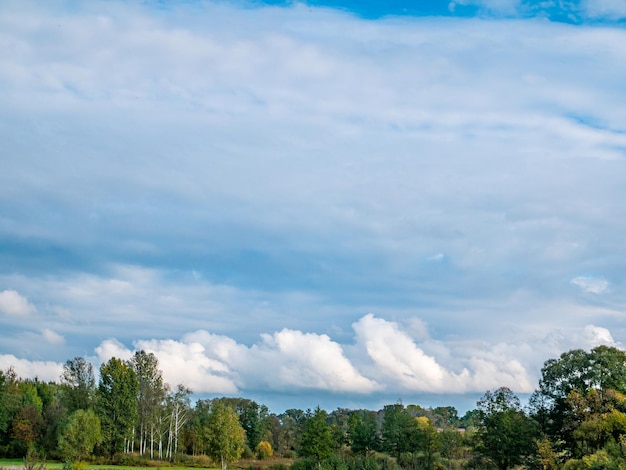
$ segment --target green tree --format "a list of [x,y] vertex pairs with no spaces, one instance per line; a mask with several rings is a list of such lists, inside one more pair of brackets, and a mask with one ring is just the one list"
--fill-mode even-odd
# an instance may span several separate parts
[[415,419],[402,404],[398,403],[393,405],[386,405],[383,409],[383,420],[381,430],[383,450],[393,456],[398,458],[402,453],[411,453],[416,450],[419,444],[420,432],[417,421]]
[[319,466],[333,455],[334,442],[332,434],[331,428],[327,421],[327,413],[318,406],[312,414],[308,417],[304,423],[300,446],[300,455],[313,458]]
[[64,403],[69,413],[73,412],[80,409],[89,409],[93,407],[96,393],[96,381],[92,364],[81,357],[77,357],[67,361],[63,366],[63,371],[61,377],[61,383],[64,387],[65,392]]
[[377,428],[376,413],[365,410],[353,412],[350,416],[348,422],[348,437],[349,443],[353,452],[366,455],[372,451],[380,450],[380,440]]
[[522,463],[525,458],[536,453],[536,442],[538,434],[536,425],[525,413],[522,409],[518,398],[509,388],[503,387],[493,392],[488,391],[477,403],[480,420],[477,433],[478,440],[476,450],[491,460],[499,470],[505,470]]
[[576,401],[585,400],[590,393],[594,395],[595,407],[599,409],[609,407],[613,392],[626,393],[626,353],[616,348],[605,346],[599,346],[588,352],[581,349],[572,350],[562,354],[558,359],[550,359],[545,362],[541,372],[538,390],[532,396],[530,402],[535,420],[541,425],[542,429],[549,437],[556,451],[566,450],[574,457],[581,457],[580,434],[576,431],[584,419],[574,405]]
[[239,459],[243,453],[245,442],[245,431],[241,425],[237,413],[233,408],[226,406],[218,401],[212,405],[206,424],[204,431],[205,443],[205,449],[208,455],[216,461],[220,461],[222,470],[226,470],[228,463],[232,463]]
[[66,460],[75,461],[80,461],[92,453],[95,446],[102,442],[102,438],[100,421],[93,410],[78,409],[70,415],[67,421],[61,430],[59,438],[59,451]]
[[160,438],[159,426],[166,395],[166,389],[163,382],[162,373],[158,366],[158,359],[154,353],[147,353],[143,350],[135,352],[130,362],[136,375],[138,387],[137,400],[137,412],[138,416],[136,434],[139,445],[139,455],[147,453],[148,443],[150,441],[150,457],[154,458],[154,445]]
[[138,386],[136,374],[130,364],[116,358],[112,358],[100,367],[100,378],[98,389],[96,410],[101,422],[104,449],[112,458],[114,454],[128,449],[127,444],[132,437],[134,427],[137,414],[137,398]]

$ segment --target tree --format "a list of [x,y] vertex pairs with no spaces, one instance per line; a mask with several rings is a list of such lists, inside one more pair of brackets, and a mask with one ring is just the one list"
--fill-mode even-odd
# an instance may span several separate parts
[[99,444],[102,440],[100,421],[93,410],[78,409],[69,417],[59,436],[59,450],[64,458],[71,461],[79,461],[91,454],[96,444]]
[[351,414],[348,420],[348,437],[349,443],[353,452],[367,455],[370,451],[380,450],[380,439],[378,435],[377,428],[376,413],[365,410],[363,411],[356,411]]
[[304,427],[301,438],[300,449],[300,455],[313,458],[320,467],[321,463],[331,457],[333,453],[334,442],[330,425],[326,422],[327,413],[318,406],[313,413],[304,423]]
[[[187,421],[188,413],[190,409],[190,400],[191,390],[179,384],[175,392],[168,395],[166,399],[166,407],[168,412],[169,418],[168,441],[166,453],[166,457],[172,460],[178,454],[179,440],[179,434],[182,428]],[[160,449],[158,454],[161,455]]]
[[130,362],[136,375],[138,387],[137,400],[137,408],[138,420],[136,434],[139,441],[139,454],[143,455],[147,450],[148,438],[150,442],[150,457],[154,458],[154,445],[157,440],[160,440],[160,433],[158,427],[166,394],[166,389],[163,383],[162,373],[158,366],[158,360],[154,353],[147,353],[142,350],[135,353]]
[[264,422],[268,414],[268,408],[260,405],[251,399],[223,397],[215,400],[222,402],[225,406],[229,406],[237,412],[240,423],[246,432],[246,442],[250,450],[254,450],[261,440],[264,430]]
[[205,430],[206,453],[216,461],[220,461],[222,470],[226,470],[228,463],[234,462],[241,457],[244,449],[245,441],[245,431],[241,425],[237,413],[233,408],[226,406],[219,402],[213,404],[209,414]]
[[579,348],[564,353],[557,359],[550,359],[545,362],[541,372],[538,390],[532,396],[530,402],[535,420],[540,423],[543,431],[549,436],[557,451],[566,449],[573,457],[580,457],[579,436],[575,435],[578,428],[583,421],[573,406],[576,402],[575,396],[584,401],[591,392],[594,396],[595,406],[606,408],[612,398],[612,391],[626,394],[626,353],[613,347],[599,346],[587,352]]
[[391,455],[398,458],[402,453],[412,452],[418,447],[420,431],[416,420],[409,413],[402,404],[398,403],[393,405],[386,405],[383,409],[383,421],[381,429],[383,449]]
[[86,410],[92,408],[94,403],[96,390],[96,383],[94,374],[93,365],[81,357],[76,357],[71,360],[67,360],[63,367],[63,371],[61,377],[61,383],[65,388],[65,395],[64,403],[70,413],[77,410],[82,409]]
[[137,396],[138,386],[136,374],[133,369],[128,363],[114,357],[100,367],[100,379],[98,387],[97,404],[97,413],[101,422],[104,447],[111,457],[116,453],[128,449],[127,444],[132,437],[137,411]]
[[524,458],[534,453],[536,449],[535,444],[538,433],[534,422],[522,410],[519,400],[510,389],[503,387],[493,392],[487,391],[477,404],[480,418],[477,435],[478,440],[476,450],[491,460],[499,470],[506,470],[523,462]]

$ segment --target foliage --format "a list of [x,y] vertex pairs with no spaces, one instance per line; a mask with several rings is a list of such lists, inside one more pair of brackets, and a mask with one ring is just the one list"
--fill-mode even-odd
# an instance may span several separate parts
[[534,453],[537,434],[537,429],[534,422],[527,416],[521,408],[519,400],[510,389],[503,387],[493,392],[488,391],[477,404],[479,412],[480,420],[477,436],[476,447],[477,451],[491,460],[499,470],[505,470],[523,462],[524,458]]
[[88,409],[92,408],[95,400],[96,384],[93,365],[81,357],[75,357],[74,359],[66,361],[63,367],[63,372],[61,376],[61,383],[64,387],[64,392],[66,396],[64,402],[67,409],[70,412],[81,409]]
[[258,458],[262,460],[267,459],[273,456],[273,450],[272,446],[269,442],[265,441],[260,441],[258,445],[256,446],[255,450],[257,454]]
[[132,435],[133,428],[137,415],[137,402],[138,384],[136,374],[130,364],[114,357],[100,367],[100,377],[96,407],[101,423],[104,450],[111,458],[118,452],[124,451],[125,446]]
[[[485,394],[476,407],[460,417],[454,407],[427,408],[414,404],[406,406],[396,403],[377,411],[340,408],[333,411],[290,409],[277,415],[252,400],[231,397],[197,401],[193,409],[190,403],[191,391],[180,383],[173,391],[164,383],[155,354],[138,351],[128,363],[114,358],[101,366],[98,387],[94,386],[93,367],[81,357],[66,362],[59,383],[19,378],[12,369],[0,372],[0,456],[23,456],[35,448],[50,457],[76,460],[72,467],[86,460],[131,465],[170,466],[163,461],[182,461],[195,466],[207,466],[211,463],[205,453],[225,466],[240,457],[264,459],[241,464],[261,469],[287,462],[283,458],[300,458],[294,464],[294,470],[425,470],[479,468],[507,469],[517,465],[544,470],[626,469],[626,352],[603,346],[587,351],[573,350],[545,362],[538,389],[531,398],[529,415],[511,390],[503,388]],[[221,447],[234,449],[215,453]]]
[[326,420],[327,413],[318,406],[312,414],[304,423],[304,428],[302,434],[300,448],[300,455],[306,457],[310,457],[316,462],[318,466],[321,466],[322,462],[330,458],[333,454],[334,443],[331,428]]
[[92,410],[88,410],[78,409],[68,418],[67,423],[63,427],[59,439],[59,451],[64,458],[71,461],[80,461],[92,453],[95,446],[102,442],[102,437],[100,423],[99,419]]
[[208,416],[207,424],[204,429],[205,449],[208,455],[212,457],[215,461],[220,462],[222,470],[227,469],[227,464],[236,461],[241,455],[244,449],[245,441],[245,431],[241,425],[237,414],[233,408],[226,406],[219,402],[215,402]]

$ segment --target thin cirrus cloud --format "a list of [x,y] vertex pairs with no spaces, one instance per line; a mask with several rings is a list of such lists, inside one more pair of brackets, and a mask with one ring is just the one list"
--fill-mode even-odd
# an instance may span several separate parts
[[55,375],[61,362],[74,356],[131,357],[132,346],[157,352],[168,380],[208,393],[328,391],[346,395],[475,392],[502,385],[526,392],[535,385],[542,362],[568,348],[623,343],[621,320],[625,306],[624,239],[625,110],[626,42],[622,2],[571,2],[559,11],[554,3],[495,1],[443,3],[443,16],[355,15],[327,3],[244,7],[226,2],[170,3],[96,2],[75,6],[36,2],[6,2],[0,14],[3,47],[0,65],[0,134],[3,144],[0,190],[0,308],[2,365],[40,374],[51,357]]

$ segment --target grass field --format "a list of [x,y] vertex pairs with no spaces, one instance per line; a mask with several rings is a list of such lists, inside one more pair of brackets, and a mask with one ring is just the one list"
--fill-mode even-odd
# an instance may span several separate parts
[[[91,470],[104,470],[108,469],[123,470],[136,470],[148,468],[155,470],[162,468],[169,470],[198,470],[198,467],[169,466],[165,463],[163,467],[159,467],[151,466],[147,467],[133,466],[127,466],[108,464],[103,465],[95,464],[89,464],[88,467]],[[5,469],[24,469],[24,463],[23,459],[0,459],[0,470]],[[45,468],[52,470],[59,470],[63,468],[63,463],[59,462],[45,462]],[[215,468],[206,468],[206,470],[222,470]]]
[[[109,469],[116,470],[139,470],[143,469],[158,470],[221,470],[221,468],[214,467],[184,466],[177,466],[171,465],[167,462],[162,462],[162,466],[156,461],[151,461],[149,465],[142,466],[138,465],[130,466],[125,465],[103,464],[88,464],[89,470],[105,470]],[[277,464],[285,468],[289,468],[294,459],[272,458],[263,461],[243,459],[229,466],[229,470],[253,469],[258,470],[269,470],[269,467]],[[24,469],[24,463],[23,459],[0,459],[0,470],[5,470]],[[56,461],[45,462],[45,468],[49,470],[61,470],[64,463]]]

